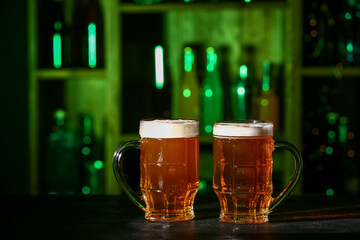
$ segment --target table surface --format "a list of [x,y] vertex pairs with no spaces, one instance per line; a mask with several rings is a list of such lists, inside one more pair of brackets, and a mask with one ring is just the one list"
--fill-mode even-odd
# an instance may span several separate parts
[[4,222],[1,226],[0,239],[261,239],[335,239],[360,239],[360,196],[329,196],[311,195],[291,196],[273,212],[269,216],[270,223],[256,225],[245,225],[222,223],[218,221],[219,211],[219,204],[214,196],[197,196],[194,207],[196,216],[194,220],[182,222],[168,223],[159,223],[149,222],[144,219],[144,213],[124,196],[70,196],[49,195],[45,196],[0,196],[2,205],[1,216]]

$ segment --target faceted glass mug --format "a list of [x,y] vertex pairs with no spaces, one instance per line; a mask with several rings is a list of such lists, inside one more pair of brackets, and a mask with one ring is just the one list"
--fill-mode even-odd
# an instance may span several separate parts
[[[250,120],[241,121],[215,122],[213,130],[213,188],[219,200],[221,209],[219,220],[223,222],[246,224],[255,224],[268,222],[268,215],[292,191],[299,179],[302,169],[302,158],[296,147],[286,141],[273,141],[273,123],[264,121]],[[272,198],[273,187],[272,182],[272,177],[273,163],[272,152],[276,149],[282,148],[288,150],[293,155],[295,163],[295,169],[292,178],[288,184],[280,194],[276,198]]]
[[[134,203],[145,212],[145,220],[166,222],[190,220],[194,218],[193,204],[199,185],[199,125],[198,121],[192,120],[163,120],[155,119],[153,120],[141,120],[139,129],[140,141],[129,141],[122,144],[115,153],[113,159],[113,167],[116,178],[123,190]],[[122,168],[123,155],[125,151],[132,148],[136,148],[140,149],[140,185],[142,196],[138,196],[129,186],[126,182]]]

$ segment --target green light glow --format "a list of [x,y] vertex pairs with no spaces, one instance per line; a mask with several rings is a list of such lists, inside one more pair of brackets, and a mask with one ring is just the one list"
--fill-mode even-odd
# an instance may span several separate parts
[[90,190],[91,192],[90,187],[86,186],[85,185],[82,189],[82,193],[85,195],[86,195],[90,194]]
[[207,125],[205,126],[205,130],[207,133],[211,133],[213,129],[212,125]]
[[330,188],[326,190],[326,195],[329,196],[333,196],[334,194],[334,190]]
[[64,110],[62,109],[58,109],[54,112],[53,116],[56,120],[56,124],[60,126],[63,126],[65,121],[64,120],[66,116],[66,114]]
[[340,124],[346,124],[347,122],[347,117],[341,117],[340,120]]
[[88,64],[90,68],[95,68],[97,63],[96,48],[96,27],[95,23],[91,22],[88,26]]
[[92,123],[91,118],[87,117],[86,117],[84,119],[84,126],[89,127],[91,127],[91,121]]
[[250,3],[252,1],[250,0],[244,0],[246,3]]
[[213,91],[212,90],[208,88],[208,89],[205,90],[205,96],[209,98],[213,96]]
[[184,50],[184,69],[186,72],[190,72],[192,70],[192,66],[194,62],[194,55],[191,48],[190,47],[186,47]]
[[185,98],[189,98],[191,95],[191,90],[187,88],[183,90],[183,95]]
[[239,69],[239,74],[241,79],[243,79],[247,78],[248,72],[247,66],[245,65],[241,65]]
[[265,107],[268,106],[269,103],[267,99],[265,98],[264,97],[261,101],[261,105]]
[[266,59],[263,63],[263,75],[262,90],[265,92],[269,91],[270,87],[270,62],[267,60]]
[[348,44],[347,42],[346,50],[347,48],[347,52],[353,52],[354,48],[352,43],[350,41]]
[[207,51],[207,71],[209,72],[213,72],[216,66],[217,62],[217,54],[215,52],[214,48],[210,47],[208,47],[206,51]]
[[92,126],[92,120],[90,115],[88,114],[87,113],[84,117],[83,122],[84,125],[83,130],[84,135],[89,135],[91,134]]
[[54,118],[59,119],[64,119],[66,116],[66,114],[64,110],[62,109],[58,109],[54,112],[53,116]]
[[58,119],[57,118],[56,123],[58,126],[63,126],[64,124],[64,119]]
[[86,156],[90,154],[90,148],[88,147],[83,147],[82,150],[82,154]]
[[101,169],[103,166],[103,162],[100,160],[96,160],[94,163],[95,170],[96,169]]
[[87,136],[83,137],[83,143],[86,144],[90,144],[91,142],[91,137],[90,136]]
[[207,183],[204,181],[200,181],[199,187],[199,191],[204,190],[207,188]]
[[244,81],[244,79],[240,79],[236,86],[234,86],[234,93],[236,94],[236,98],[234,104],[236,106],[237,106],[234,113],[234,118],[238,120],[243,119],[247,119],[246,108],[246,101],[245,97],[246,91]]
[[241,83],[237,90],[238,95],[245,95],[246,90],[245,89],[243,85]]
[[155,47],[155,82],[156,88],[160,90],[163,88],[164,84],[164,72],[163,49],[161,45]]
[[350,20],[352,17],[350,13],[348,12],[346,12],[345,15],[345,19]]
[[331,138],[335,138],[335,132],[333,131],[329,131],[328,133],[328,137]]
[[60,31],[62,27],[62,23],[59,21],[55,21],[54,24],[54,28],[56,31]]
[[328,155],[334,154],[333,153],[333,148],[331,147],[327,147],[325,151]]
[[334,124],[336,123],[337,115],[336,113],[330,113],[327,115],[329,123],[333,125]]
[[347,141],[347,135],[348,131],[347,127],[346,123],[347,125],[347,118],[345,117],[341,117],[340,120],[340,124],[338,128],[339,136],[338,134],[338,139],[340,143],[346,143]]
[[55,68],[60,68],[62,64],[61,47],[61,37],[60,33],[55,33],[53,36],[53,64]]

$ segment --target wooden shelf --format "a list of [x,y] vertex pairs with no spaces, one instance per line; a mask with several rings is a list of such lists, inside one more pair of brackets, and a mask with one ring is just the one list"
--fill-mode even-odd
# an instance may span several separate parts
[[36,70],[36,75],[38,79],[43,80],[59,80],[73,78],[105,78],[105,70],[103,69],[40,69]]
[[229,9],[227,10],[236,9],[261,8],[267,9],[270,8],[286,8],[286,1],[271,1],[244,3],[246,2],[218,3],[164,3],[147,5],[143,4],[134,4],[128,3],[120,4],[118,9],[120,13],[159,13],[169,11],[191,11],[206,10],[210,10]]
[[360,77],[360,68],[352,67],[341,68],[331,67],[303,67],[301,70],[301,75],[304,77],[355,77]]

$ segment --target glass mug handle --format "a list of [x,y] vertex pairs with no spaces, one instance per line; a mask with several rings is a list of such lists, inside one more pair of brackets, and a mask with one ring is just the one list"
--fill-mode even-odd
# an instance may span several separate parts
[[284,189],[276,198],[272,198],[269,210],[269,213],[273,211],[274,208],[284,201],[285,197],[291,192],[296,185],[301,175],[303,165],[303,161],[301,156],[299,152],[295,146],[285,141],[275,141],[274,145],[275,149],[285,149],[289,151],[293,156],[294,158],[295,166],[292,178]]
[[113,168],[115,176],[118,182],[126,194],[131,200],[134,203],[141,209],[144,211],[146,210],[144,201],[143,201],[141,197],[133,191],[126,181],[124,176],[123,169],[123,165],[122,163],[123,159],[123,155],[127,150],[135,148],[139,149],[140,147],[140,142],[136,140],[131,140],[133,141],[129,141],[122,143],[116,151],[113,156]]

